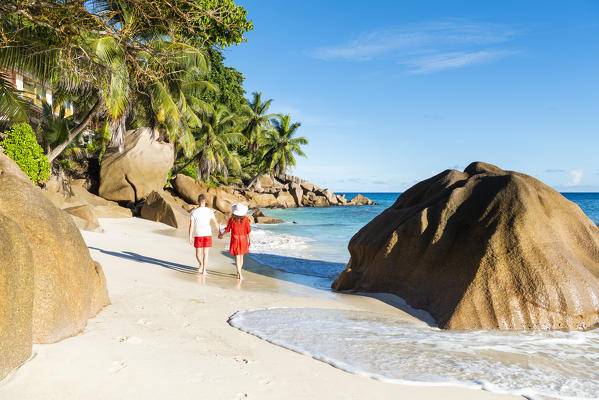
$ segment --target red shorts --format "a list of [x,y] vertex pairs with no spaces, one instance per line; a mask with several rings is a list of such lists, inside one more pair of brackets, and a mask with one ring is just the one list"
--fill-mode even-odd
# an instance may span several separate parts
[[202,236],[198,237],[194,237],[194,247],[197,248],[207,248],[212,247],[212,236]]

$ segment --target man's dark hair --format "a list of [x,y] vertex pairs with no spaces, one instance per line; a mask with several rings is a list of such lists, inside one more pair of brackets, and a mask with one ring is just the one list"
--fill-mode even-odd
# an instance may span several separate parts
[[206,200],[206,196],[204,194],[200,194],[198,197],[198,204],[200,204],[204,202],[205,204]]

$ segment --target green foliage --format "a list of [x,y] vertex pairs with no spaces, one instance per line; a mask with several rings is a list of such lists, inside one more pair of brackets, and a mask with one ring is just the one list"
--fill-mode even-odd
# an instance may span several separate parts
[[231,67],[224,65],[224,57],[220,51],[216,49],[209,49],[208,53],[210,60],[210,73],[207,80],[218,86],[218,92],[211,92],[207,93],[202,96],[203,100],[211,104],[219,103],[225,105],[231,112],[238,112],[247,101],[244,96],[246,91],[243,88],[244,77],[242,73]]
[[44,154],[42,147],[37,143],[35,134],[31,126],[25,123],[21,123],[12,126],[10,130],[5,132],[6,138],[0,144],[4,149],[7,156],[14,160],[17,164],[29,177],[36,184],[49,179],[50,169],[50,165],[48,159]]
[[194,179],[197,179],[197,165],[191,164],[182,169],[180,173],[184,175],[188,176]]

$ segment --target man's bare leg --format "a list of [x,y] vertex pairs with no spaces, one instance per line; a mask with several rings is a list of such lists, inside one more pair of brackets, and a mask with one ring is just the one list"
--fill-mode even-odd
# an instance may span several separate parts
[[210,248],[207,247],[203,249],[203,266],[204,266],[203,270],[203,274],[206,275],[207,275],[207,267],[208,263],[209,253]]
[[204,271],[201,254],[201,248],[196,248],[196,258],[198,262],[199,267],[198,268],[198,273],[201,274],[204,272]]

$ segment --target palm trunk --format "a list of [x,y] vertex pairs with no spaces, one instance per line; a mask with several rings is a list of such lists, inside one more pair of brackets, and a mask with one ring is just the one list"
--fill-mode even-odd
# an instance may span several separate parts
[[94,105],[90,110],[85,117],[73,131],[69,131],[67,140],[50,151],[47,155],[50,164],[64,151],[83,130],[91,120],[100,110],[101,99],[99,97]]
[[173,176],[177,175],[178,173],[184,169],[201,155],[202,151],[200,151],[192,157],[191,157],[189,161],[182,166],[176,169],[172,175]]
[[261,175],[268,170],[268,168],[264,168],[251,178],[247,186],[245,186],[249,189],[251,189],[255,184],[260,176]]

